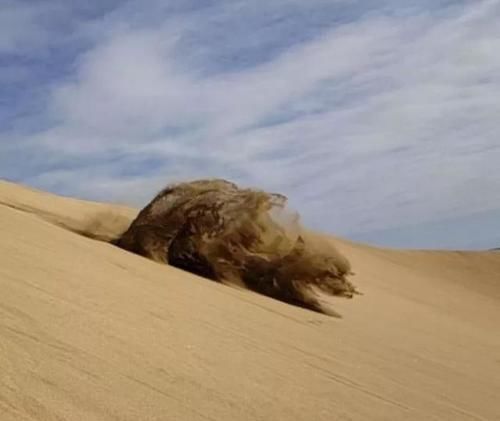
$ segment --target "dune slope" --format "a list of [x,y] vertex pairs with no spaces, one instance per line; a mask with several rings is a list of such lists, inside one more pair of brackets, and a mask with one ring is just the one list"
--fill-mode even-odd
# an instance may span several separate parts
[[334,304],[345,317],[339,320],[304,310],[246,291],[223,286],[120,250],[110,245],[78,235],[89,233],[105,240],[120,232],[135,215],[136,210],[54,196],[0,181],[0,420],[401,420],[500,420],[500,334],[500,254],[496,252],[446,252],[383,250],[340,240],[331,240],[349,258],[356,273],[355,282],[365,294],[354,301],[335,300]]

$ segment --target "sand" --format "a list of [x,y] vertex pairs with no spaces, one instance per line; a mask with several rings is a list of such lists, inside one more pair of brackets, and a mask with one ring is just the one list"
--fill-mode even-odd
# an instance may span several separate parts
[[500,254],[496,252],[409,251],[381,249],[329,238],[350,260],[356,275],[353,280],[364,294],[353,300],[331,299],[344,318],[337,319],[305,310],[244,290],[230,288],[126,252],[110,245],[79,235],[91,232],[105,239],[117,234],[136,214],[137,210],[58,197],[0,180],[0,420],[439,420],[500,420]]

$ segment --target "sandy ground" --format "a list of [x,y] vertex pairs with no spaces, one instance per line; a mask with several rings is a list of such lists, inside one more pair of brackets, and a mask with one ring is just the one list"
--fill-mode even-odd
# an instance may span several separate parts
[[[229,288],[142,258],[77,234],[92,231],[105,238],[121,230],[135,214],[135,210],[62,198],[0,181],[0,420],[345,420],[500,420],[500,252],[447,252],[384,250],[332,239],[351,261],[357,276],[353,279],[364,295],[351,300],[333,299],[344,319],[336,319],[307,311],[246,291]],[[96,214],[107,223],[95,224]]]

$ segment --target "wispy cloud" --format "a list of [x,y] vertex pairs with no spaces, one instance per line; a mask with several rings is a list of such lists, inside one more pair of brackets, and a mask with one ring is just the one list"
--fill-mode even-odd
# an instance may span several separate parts
[[[7,99],[0,102],[0,164],[2,175],[63,193],[140,204],[168,181],[194,177],[217,176],[286,193],[310,225],[342,234],[358,233],[451,218],[500,208],[500,143],[497,136],[500,130],[500,55],[500,2],[496,0],[468,2],[454,1],[385,2],[343,1],[218,1],[209,2],[187,1],[159,2],[102,2],[78,8],[77,4],[61,2],[52,12],[7,3],[8,12],[29,29],[21,34],[16,27],[2,27],[6,40],[0,46],[8,70],[0,74]],[[64,30],[68,35],[64,42],[59,39]]]

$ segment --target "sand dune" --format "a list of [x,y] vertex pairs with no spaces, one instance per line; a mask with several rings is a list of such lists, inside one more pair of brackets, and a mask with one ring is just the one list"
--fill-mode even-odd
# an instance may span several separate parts
[[331,239],[352,264],[355,282],[365,294],[354,300],[333,299],[344,318],[339,320],[282,303],[247,291],[234,289],[164,266],[79,234],[92,233],[105,240],[121,232],[137,213],[132,209],[59,197],[0,181],[0,420],[445,420],[500,420],[500,254],[496,252],[446,252],[387,250]]

